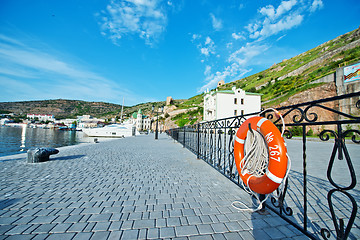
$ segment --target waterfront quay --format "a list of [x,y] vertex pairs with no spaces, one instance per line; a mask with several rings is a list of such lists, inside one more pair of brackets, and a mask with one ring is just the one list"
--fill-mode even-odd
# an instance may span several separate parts
[[252,200],[248,194],[205,162],[197,159],[195,155],[164,134],[159,134],[159,140],[154,140],[153,134],[120,139],[84,144],[59,148],[60,153],[50,157],[51,161],[35,164],[26,164],[26,154],[0,158],[0,239],[127,239],[304,239],[308,239],[305,235],[274,213],[270,211],[263,215],[257,212],[240,211],[231,206],[234,201],[240,201],[251,207]]

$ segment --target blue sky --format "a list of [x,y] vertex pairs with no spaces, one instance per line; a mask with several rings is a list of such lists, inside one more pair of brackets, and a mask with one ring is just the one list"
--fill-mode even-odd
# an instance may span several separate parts
[[15,101],[57,99],[72,99],[90,101],[101,101],[121,104],[123,97],[127,106],[150,101],[164,101],[168,95],[176,99],[186,99],[214,87],[219,80],[223,80],[227,83],[254,74],[267,68],[274,64],[308,50],[336,37],[359,27],[360,2],[356,0],[293,0],[283,1],[261,0],[177,0],[128,0],[124,1],[106,0],[39,0],[35,1],[21,0],[0,0],[0,102]]

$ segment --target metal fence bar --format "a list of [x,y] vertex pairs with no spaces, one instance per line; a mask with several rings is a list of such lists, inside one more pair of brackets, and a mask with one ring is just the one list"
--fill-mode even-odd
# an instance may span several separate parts
[[[302,172],[291,172],[299,177],[301,194],[303,203],[292,206],[288,206],[293,197],[293,192],[297,185],[291,177],[285,182],[285,186],[278,199],[272,198],[265,203],[266,207],[277,214],[312,239],[328,239],[332,237],[339,239],[347,239],[351,234],[351,228],[360,226],[360,219],[357,213],[358,208],[357,204],[360,200],[360,196],[353,194],[360,190],[355,189],[357,183],[355,171],[345,140],[346,136],[355,144],[360,144],[360,130],[360,92],[349,94],[288,106],[280,107],[275,110],[280,112],[285,120],[285,131],[284,136],[289,139],[293,136],[293,132],[296,127],[301,129],[300,135],[302,142]],[[237,130],[246,119],[260,113],[254,113],[211,121],[169,130],[167,132],[173,139],[181,143],[196,155],[198,159],[202,159],[240,187],[241,187],[241,179],[238,174],[234,159],[234,141]],[[309,214],[315,215],[309,212],[314,206],[309,201],[313,194],[312,181],[314,177],[308,174],[308,164],[314,162],[309,157],[307,146],[308,145],[306,128],[322,126],[323,130],[319,134],[319,140],[328,141],[331,135],[334,139],[334,144],[326,174],[327,180],[320,179],[324,185],[315,191],[327,191],[327,194],[323,194],[328,206],[323,206],[331,215],[333,226],[323,225],[318,229],[312,229],[314,224]],[[349,171],[350,184],[336,182],[332,175],[335,169],[334,165],[336,157],[346,163]],[[281,120],[271,110],[266,110],[260,114],[272,121],[278,128],[282,128]],[[344,216],[338,217],[336,207],[345,205]],[[322,115],[333,114],[333,119],[320,120]],[[302,219],[295,219],[296,215],[300,215]],[[340,198],[343,202],[337,203]],[[315,110],[317,110],[321,115],[317,114]],[[346,125],[346,130],[342,129]]]

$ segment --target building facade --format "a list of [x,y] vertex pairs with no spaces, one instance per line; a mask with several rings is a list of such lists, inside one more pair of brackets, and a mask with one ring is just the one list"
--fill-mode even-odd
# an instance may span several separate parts
[[150,130],[151,126],[151,121],[149,117],[142,114],[142,112],[140,108],[139,111],[137,113],[135,112],[132,114],[131,119],[131,123],[135,124],[137,130],[139,131]]
[[38,121],[42,121],[47,122],[45,121],[54,122],[55,120],[54,115],[40,114],[27,114],[27,118],[31,120],[35,120],[37,119]]
[[246,92],[242,89],[233,87],[232,90],[216,90],[211,92],[207,91],[204,96],[204,110],[203,121],[209,121],[231,117],[241,115],[257,112],[261,111],[261,95],[259,94]]

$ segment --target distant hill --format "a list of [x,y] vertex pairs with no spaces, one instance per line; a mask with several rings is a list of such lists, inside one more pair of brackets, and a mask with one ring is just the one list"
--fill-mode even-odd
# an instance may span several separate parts
[[[90,102],[75,100],[71,100],[58,99],[54,100],[33,101],[11,102],[0,102],[0,110],[5,111],[12,112],[19,115],[34,114],[51,114],[58,118],[76,118],[76,116],[89,114],[96,117],[115,116],[120,115],[121,109],[121,105],[114,104],[102,102]],[[125,110],[129,107],[124,107]]]
[[[323,83],[314,83],[314,81],[322,77],[335,72],[337,68],[360,61],[360,28],[352,31],[320,45],[304,53],[298,55],[290,59],[278,63],[263,71],[247,77],[220,86],[219,89],[230,89],[234,86],[250,92],[262,93],[262,102],[269,106],[274,106],[280,103],[284,103],[291,97],[305,91],[310,92],[313,90],[322,93],[319,89]],[[17,114],[24,115],[28,113],[45,114],[53,114],[57,118],[74,118],[79,115],[89,114],[93,116],[112,118],[110,117],[120,116],[121,109],[121,105],[101,102],[90,102],[74,100],[68,100],[58,99],[56,100],[33,101],[17,102],[0,102],[0,112],[13,112]],[[198,122],[202,120],[203,102],[203,94],[199,94],[186,100],[174,100],[173,106],[167,106],[161,120],[166,125],[170,127],[181,126]],[[152,111],[152,105],[155,105],[155,109],[165,105],[165,101],[162,102],[144,103],[129,107],[124,107],[124,114],[128,116],[139,109],[142,109],[143,114],[153,116]]]

